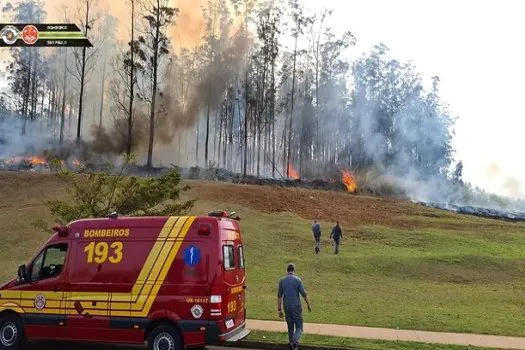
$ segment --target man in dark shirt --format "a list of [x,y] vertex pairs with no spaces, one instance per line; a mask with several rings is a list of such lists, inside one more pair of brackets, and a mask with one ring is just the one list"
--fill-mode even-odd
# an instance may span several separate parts
[[[278,285],[278,307],[279,317],[283,318],[285,313],[288,330],[289,342],[289,348],[293,350],[297,350],[298,346],[303,330],[303,325],[302,306],[300,296],[304,298],[307,304],[308,310],[311,313],[311,305],[301,279],[295,274],[295,268],[294,264],[289,264],[287,268],[287,275],[280,279]],[[284,315],[283,313],[283,305],[284,306]]]
[[319,253],[320,249],[320,245],[321,231],[320,224],[317,219],[315,219],[312,226],[312,231],[314,236],[315,246],[315,250],[316,254]]
[[331,233],[330,238],[334,240],[335,244],[335,254],[338,254],[339,250],[340,239],[344,238],[343,237],[342,231],[339,225],[339,223],[340,222],[336,221],[336,225],[333,228]]

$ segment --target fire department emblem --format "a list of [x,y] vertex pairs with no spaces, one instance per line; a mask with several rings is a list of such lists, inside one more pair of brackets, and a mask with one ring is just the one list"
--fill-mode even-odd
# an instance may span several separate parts
[[198,319],[202,316],[203,312],[203,308],[199,305],[197,304],[192,307],[190,311],[191,311],[193,317],[197,319]]
[[35,297],[34,304],[35,308],[40,311],[45,307],[46,303],[46,299],[44,295],[43,294],[39,294]]
[[28,25],[23,28],[22,33],[22,40],[28,45],[32,45],[38,40],[39,36],[39,32],[37,28],[33,25]]
[[1,33],[2,39],[6,44],[11,45],[15,43],[18,38],[19,34],[19,31],[15,26],[9,25],[3,28],[2,27]]

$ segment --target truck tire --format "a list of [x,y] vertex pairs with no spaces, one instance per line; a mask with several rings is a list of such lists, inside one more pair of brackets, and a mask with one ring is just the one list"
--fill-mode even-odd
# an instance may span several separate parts
[[149,334],[147,340],[148,346],[148,350],[183,350],[181,338],[178,331],[172,326],[168,324],[160,324],[153,329]]
[[15,315],[8,314],[6,315],[0,315],[0,350],[19,350],[24,348],[26,339],[23,325],[20,319]]

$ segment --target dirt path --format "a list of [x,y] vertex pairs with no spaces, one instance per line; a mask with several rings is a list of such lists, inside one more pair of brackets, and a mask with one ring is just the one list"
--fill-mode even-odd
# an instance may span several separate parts
[[[329,336],[395,341],[409,341],[429,343],[470,346],[511,349],[525,349],[525,337],[513,337],[471,334],[438,332],[403,330],[380,328],[348,326],[324,324],[314,324],[310,323],[304,325],[304,332],[307,334],[315,334]],[[275,332],[287,332],[286,322],[252,320],[248,320],[247,325],[248,329]]]

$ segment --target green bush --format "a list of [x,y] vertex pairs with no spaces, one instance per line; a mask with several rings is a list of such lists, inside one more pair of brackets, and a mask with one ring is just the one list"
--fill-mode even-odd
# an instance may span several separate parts
[[128,171],[134,163],[133,157],[126,157],[122,166],[117,170],[111,164],[106,171],[93,172],[88,170],[83,174],[76,174],[64,169],[56,175],[68,184],[68,199],[47,201],[51,213],[59,223],[64,224],[82,218],[104,217],[114,212],[120,215],[139,216],[152,216],[183,215],[193,208],[195,200],[180,202],[179,199],[181,192],[186,191],[190,187],[180,187],[181,176],[175,168],[159,177],[138,177],[128,175]]

